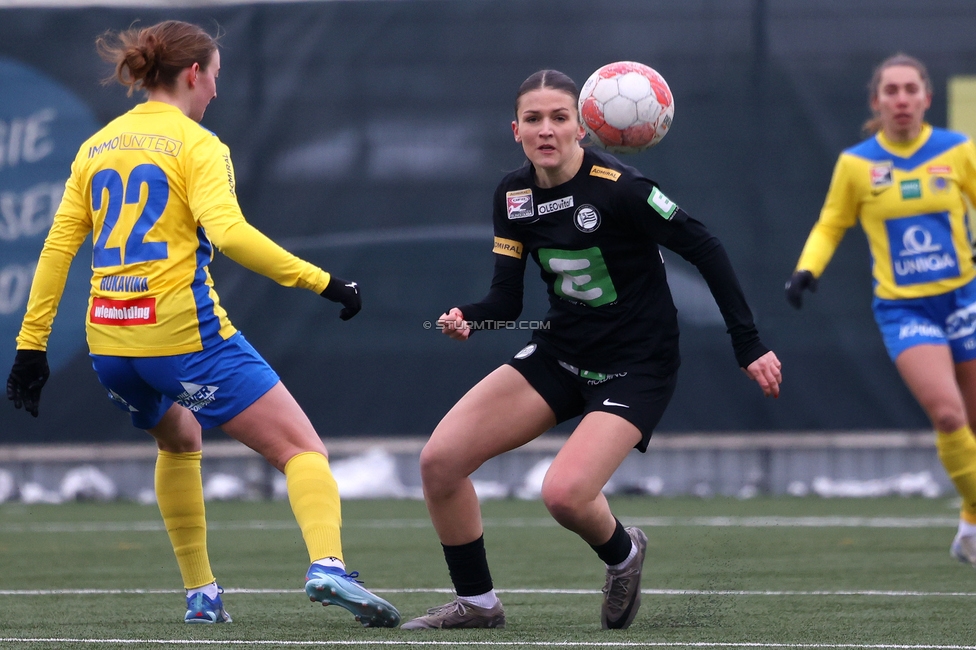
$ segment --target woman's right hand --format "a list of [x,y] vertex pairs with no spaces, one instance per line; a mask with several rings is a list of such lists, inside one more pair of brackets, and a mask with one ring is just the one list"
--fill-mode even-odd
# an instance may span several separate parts
[[440,316],[437,321],[437,325],[441,329],[442,333],[455,340],[462,341],[469,339],[471,330],[462,313],[458,308],[454,307],[448,312]]

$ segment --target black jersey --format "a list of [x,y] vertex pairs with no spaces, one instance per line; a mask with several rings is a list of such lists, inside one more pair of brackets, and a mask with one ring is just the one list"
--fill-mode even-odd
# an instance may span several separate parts
[[615,372],[637,364],[654,364],[663,372],[672,372],[679,364],[677,312],[666,280],[665,265],[658,246],[663,245],[693,263],[703,275],[725,318],[739,365],[744,367],[768,351],[759,340],[752,316],[723,247],[717,239],[661,192],[657,184],[607,153],[586,148],[581,168],[572,180],[550,189],[536,186],[531,164],[506,175],[495,192],[493,207],[495,273],[490,292],[482,301],[459,308],[476,330],[516,319],[522,310],[524,270],[529,256],[538,264],[549,295],[550,308],[542,327],[534,332],[533,341],[559,359],[582,369],[600,372]]

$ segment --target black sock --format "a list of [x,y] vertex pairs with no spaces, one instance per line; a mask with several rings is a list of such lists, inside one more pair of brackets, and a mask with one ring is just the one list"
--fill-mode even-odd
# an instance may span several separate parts
[[458,596],[474,596],[486,593],[494,589],[487,561],[483,535],[475,541],[465,544],[453,546],[442,545],[450,576]]
[[611,566],[619,564],[627,559],[633,547],[633,542],[621,523],[615,518],[616,524],[616,528],[608,541],[601,545],[590,545],[604,563]]

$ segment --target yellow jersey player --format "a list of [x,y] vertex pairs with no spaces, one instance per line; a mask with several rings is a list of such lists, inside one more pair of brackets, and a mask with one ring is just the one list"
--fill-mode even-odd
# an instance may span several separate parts
[[202,428],[218,427],[258,452],[286,476],[289,499],[312,561],[304,580],[311,600],[348,608],[364,626],[397,626],[400,615],[392,605],[367,590],[344,567],[340,533],[339,491],[329,468],[326,449],[308,418],[268,364],[234,328],[218,300],[208,268],[216,248],[239,263],[282,284],[309,289],[343,305],[339,318],[347,321],[362,308],[358,287],[288,253],[246,222],[236,200],[234,171],[228,148],[198,123],[215,95],[221,57],[215,39],[195,25],[170,20],[149,27],[105,35],[97,40],[101,56],[115,64],[117,79],[129,88],[145,90],[149,99],[108,124],[81,146],[40,257],[7,386],[7,397],[37,417],[40,392],[49,375],[45,350],[71,261],[89,233],[93,237],[91,290],[87,318],[87,335],[94,369],[111,399],[158,442],[155,494],[187,591],[186,623],[230,623],[208,557],[201,471]]
[[973,432],[976,398],[976,278],[966,219],[966,199],[976,205],[976,148],[967,136],[928,125],[923,118],[932,101],[931,81],[922,62],[901,53],[884,61],[873,74],[869,98],[874,117],[864,126],[873,136],[840,154],[821,214],[808,239],[786,289],[787,300],[799,310],[804,290],[816,291],[817,283],[847,229],[859,221],[867,237],[872,257],[874,285],[873,311],[888,352],[899,373],[935,427],[938,455],[963,500],[959,529],[950,549],[953,557],[976,566],[976,442]]

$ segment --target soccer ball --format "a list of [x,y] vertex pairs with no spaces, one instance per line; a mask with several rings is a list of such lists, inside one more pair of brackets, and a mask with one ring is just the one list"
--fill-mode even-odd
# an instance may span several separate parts
[[665,136],[671,126],[674,110],[673,96],[664,78],[655,70],[641,63],[622,61],[605,65],[595,71],[583,85],[579,99],[579,112],[584,126],[592,141],[601,147],[615,153],[635,153],[655,145]]

